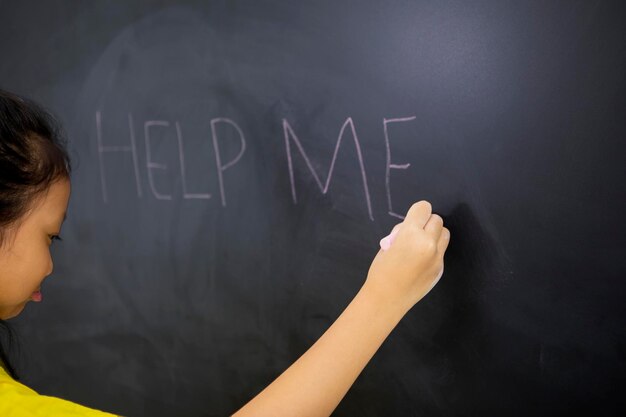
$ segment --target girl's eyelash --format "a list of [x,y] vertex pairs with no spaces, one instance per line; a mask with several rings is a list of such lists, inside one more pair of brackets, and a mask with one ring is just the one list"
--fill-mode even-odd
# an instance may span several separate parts
[[52,241],[56,240],[58,241],[62,241],[62,238],[58,235],[53,235],[50,237]]

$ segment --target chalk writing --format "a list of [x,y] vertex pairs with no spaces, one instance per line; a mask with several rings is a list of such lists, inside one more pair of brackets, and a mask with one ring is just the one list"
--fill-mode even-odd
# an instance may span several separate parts
[[[286,118],[282,118],[283,136],[284,140],[292,200],[294,204],[298,203],[297,196],[292,143],[294,144],[322,194],[327,194],[332,179],[339,150],[345,134],[349,131],[355,147],[364,199],[370,220],[374,220],[371,198],[361,145],[353,119],[348,116],[339,130],[328,172],[324,182],[320,179],[320,175],[316,170],[300,139]],[[239,163],[246,150],[246,140],[242,129],[234,120],[222,117],[210,119],[210,131],[216,166],[216,173],[220,194],[220,202],[223,207],[227,206],[226,190],[224,180],[224,173]],[[130,153],[132,157],[137,195],[142,198],[142,190],[139,172],[138,155],[134,132],[134,123],[132,114],[128,113],[128,122],[130,145],[120,146],[103,145],[102,111],[96,111],[96,134],[102,196],[104,203],[108,202],[107,184],[104,155],[114,153]],[[153,197],[158,200],[171,201],[174,196],[157,191],[154,175],[155,170],[168,170],[168,166],[153,159],[151,131],[156,128],[171,129],[172,123],[166,120],[148,120],[144,121],[145,165],[149,188]],[[385,175],[385,189],[388,210],[386,214],[401,219],[405,217],[393,211],[391,188],[391,170],[407,170],[411,163],[398,163],[392,162],[389,128],[390,124],[409,122],[415,120],[416,116],[396,118],[383,118],[383,129],[386,154]],[[188,188],[186,164],[182,129],[178,121],[173,121],[176,137],[183,199],[211,199],[212,194],[206,193],[190,192]],[[220,150],[220,140],[219,133],[226,129],[234,129],[239,143],[239,149],[236,156],[226,163]]]
[[391,199],[390,180],[390,169],[408,169],[410,163],[400,165],[391,163],[391,156],[388,131],[387,125],[390,123],[406,122],[414,120],[415,116],[410,117],[389,119],[383,118],[384,134],[386,149],[386,175],[385,180],[389,214],[394,217],[404,219],[405,216],[393,212]]
[[206,193],[189,193],[187,189],[186,175],[185,160],[183,149],[183,141],[182,134],[179,122],[175,122],[175,126],[176,128],[178,145],[179,155],[179,159],[183,191],[183,199],[210,199],[212,194]]
[[171,200],[171,195],[160,194],[156,189],[154,184],[153,171],[155,169],[167,170],[167,166],[164,164],[160,164],[153,162],[151,153],[150,140],[150,127],[157,126],[168,127],[170,122],[164,121],[146,121],[144,124],[144,134],[146,149],[146,165],[149,185],[154,197],[160,200]]
[[286,119],[283,119],[283,127],[285,143],[286,148],[291,185],[292,197],[295,204],[297,201],[290,144],[290,138],[294,141],[301,155],[304,159],[310,171],[314,177],[319,187],[323,194],[327,194],[338,152],[344,132],[347,126],[350,125],[353,138],[357,152],[367,206],[370,219],[373,220],[373,217],[369,192],[365,170],[360,146],[352,118],[348,117],[342,126],[339,133],[325,185],[323,187],[319,178],[298,138],[289,124]]
[[[220,189],[220,192],[223,206],[226,206],[226,201],[223,180],[223,172],[231,167],[239,161],[246,148],[245,138],[239,126],[231,120],[226,118],[216,118],[211,120],[211,129],[216,161],[217,167],[217,172]],[[231,161],[225,165],[222,165],[218,142],[216,127],[217,123],[226,123],[234,127],[237,132],[238,132],[241,143],[241,149],[237,156]]]
[[101,185],[103,201],[107,203],[107,195],[106,178],[104,169],[103,156],[103,152],[131,152],[133,161],[136,185],[137,193],[137,197],[142,197],[142,191],[139,176],[139,172],[137,158],[137,152],[135,142],[132,113],[128,115],[128,118],[131,146],[104,146],[102,143],[102,134],[101,111],[96,111],[97,145],[99,161]]

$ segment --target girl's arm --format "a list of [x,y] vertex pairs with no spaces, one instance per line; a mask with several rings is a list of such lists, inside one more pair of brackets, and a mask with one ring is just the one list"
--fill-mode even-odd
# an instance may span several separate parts
[[385,339],[405,314],[436,284],[443,271],[443,255],[448,245],[450,235],[439,216],[433,213],[429,202],[422,201],[412,206],[403,222],[393,230],[398,232],[394,244],[386,251],[379,251],[370,268],[366,282],[353,300],[336,321],[310,349],[272,383],[233,416],[275,417],[290,416],[314,417],[329,416]]

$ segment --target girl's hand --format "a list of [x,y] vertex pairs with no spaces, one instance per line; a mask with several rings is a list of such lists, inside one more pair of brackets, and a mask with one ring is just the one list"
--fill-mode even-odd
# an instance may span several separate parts
[[385,302],[403,309],[407,312],[432,289],[442,276],[444,266],[443,257],[450,239],[450,231],[444,227],[442,218],[438,215],[432,213],[432,205],[426,201],[420,201],[411,206],[403,222],[395,226],[392,232],[397,232],[394,242],[387,251],[380,250],[371,264],[365,284],[363,289],[371,292]]
[[403,223],[396,226],[397,236],[389,249],[378,253],[371,266],[365,284],[342,314],[312,347],[270,385],[236,413],[236,416],[271,416],[275,417],[290,416],[325,417],[330,415],[382,343],[408,310],[434,286],[443,272],[443,255],[447,247],[450,235],[440,216],[431,214],[431,205],[424,200],[411,206]]

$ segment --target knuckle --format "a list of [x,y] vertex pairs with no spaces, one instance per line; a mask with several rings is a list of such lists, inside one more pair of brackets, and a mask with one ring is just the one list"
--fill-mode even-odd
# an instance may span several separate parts
[[419,234],[419,231],[422,229],[413,222],[407,222],[403,228],[404,228],[411,233],[415,234]]
[[437,252],[437,244],[432,239],[428,239],[423,242],[422,249],[424,253],[430,256],[434,256]]

